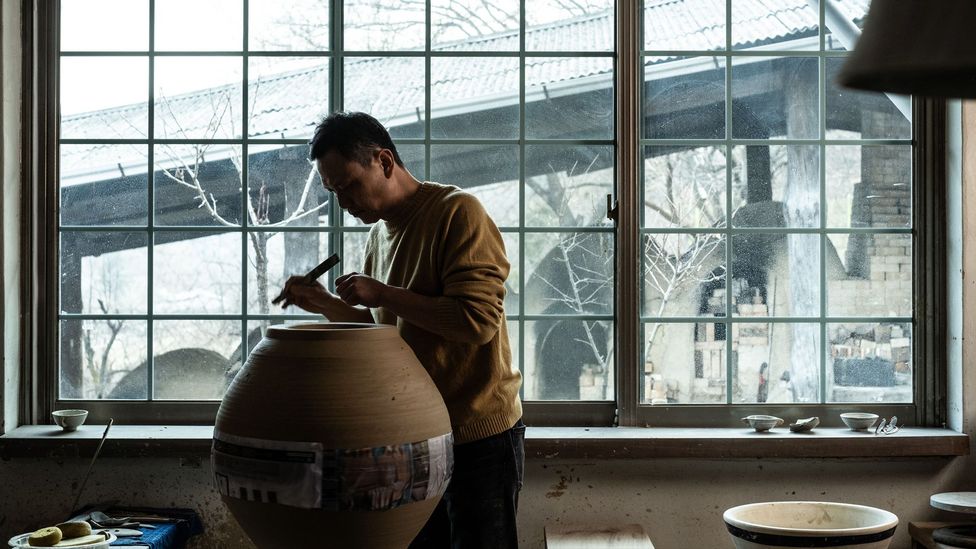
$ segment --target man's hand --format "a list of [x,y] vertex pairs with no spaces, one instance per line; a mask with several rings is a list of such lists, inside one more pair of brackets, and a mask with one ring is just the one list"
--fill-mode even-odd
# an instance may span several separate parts
[[323,286],[317,282],[307,284],[304,276],[295,275],[288,279],[282,292],[284,299],[281,305],[283,309],[293,304],[306,311],[317,314],[326,314],[328,300],[336,298]]
[[362,306],[373,308],[382,306],[381,302],[385,293],[389,287],[375,279],[360,273],[355,272],[343,275],[336,279],[336,290],[340,299],[348,305],[353,306]]

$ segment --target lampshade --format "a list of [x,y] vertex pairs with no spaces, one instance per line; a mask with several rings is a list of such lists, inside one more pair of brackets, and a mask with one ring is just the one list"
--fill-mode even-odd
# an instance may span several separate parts
[[976,0],[873,0],[860,39],[838,76],[838,82],[844,86],[866,90],[941,97],[976,98]]

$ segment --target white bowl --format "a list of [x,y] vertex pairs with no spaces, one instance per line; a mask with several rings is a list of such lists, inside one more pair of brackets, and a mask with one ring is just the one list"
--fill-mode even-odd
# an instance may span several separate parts
[[[87,544],[72,546],[72,549],[109,549],[111,543],[117,540],[117,536],[109,532],[103,532],[107,537],[104,541],[91,544]],[[34,532],[30,532],[13,537],[8,541],[9,547],[20,549],[35,549],[34,546],[29,545],[28,538]]]
[[69,409],[65,410],[57,410],[51,413],[55,423],[65,431],[74,431],[85,422],[88,414],[88,410],[78,409]]
[[834,549],[887,549],[898,523],[897,516],[888,511],[867,506],[842,503],[799,501],[795,502],[768,502],[748,504],[730,508],[724,512],[723,517],[736,549],[769,549],[785,547],[830,547]]
[[858,412],[849,412],[840,414],[842,420],[851,430],[860,431],[868,429],[877,421],[879,417],[878,414]]
[[747,423],[758,432],[768,431],[770,429],[782,425],[785,421],[779,417],[768,415],[752,415],[742,418],[742,421]]

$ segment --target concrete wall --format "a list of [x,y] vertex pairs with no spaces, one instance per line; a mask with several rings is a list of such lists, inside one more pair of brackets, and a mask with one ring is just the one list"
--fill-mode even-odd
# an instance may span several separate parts
[[[939,491],[976,489],[976,463],[970,458],[944,458],[885,460],[715,460],[551,461],[529,460],[520,509],[520,545],[526,549],[544,548],[543,529],[546,524],[642,524],[658,549],[716,549],[732,547],[720,516],[724,510],[736,504],[767,500],[819,500],[852,502],[880,507],[896,513],[901,518],[893,549],[908,549],[907,521],[954,518],[928,507],[928,496]],[[201,513],[208,531],[191,546],[210,549],[252,547],[210,488],[210,472],[207,460],[117,458],[99,460],[85,490],[85,501],[116,500],[139,505],[193,507]],[[18,459],[0,463],[0,539],[63,519],[88,464],[86,459]]]

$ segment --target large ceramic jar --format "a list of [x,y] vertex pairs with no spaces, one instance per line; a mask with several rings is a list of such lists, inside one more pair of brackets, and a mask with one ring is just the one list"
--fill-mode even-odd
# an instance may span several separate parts
[[394,326],[324,323],[269,328],[227,391],[217,414],[212,455],[214,480],[223,500],[244,530],[259,548],[406,548],[425,523],[442,496],[453,468],[452,439],[448,413],[438,390]]

